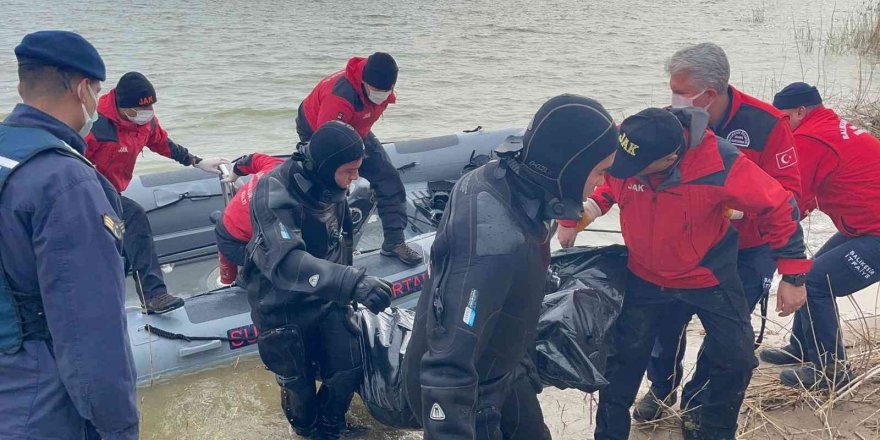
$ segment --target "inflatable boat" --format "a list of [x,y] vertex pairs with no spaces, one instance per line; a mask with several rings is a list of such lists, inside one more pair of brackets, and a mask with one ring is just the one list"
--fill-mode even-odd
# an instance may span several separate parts
[[[224,193],[218,178],[196,169],[187,168],[176,171],[137,176],[123,194],[139,203],[148,213],[157,251],[170,292],[186,298],[186,305],[165,315],[147,315],[142,312],[135,284],[130,276],[127,280],[127,315],[130,340],[135,360],[139,385],[148,385],[154,381],[227,363],[238,357],[256,354],[256,330],[251,321],[246,292],[239,287],[220,285],[217,253],[214,238],[214,223],[224,206]],[[434,238],[435,227],[441,216],[453,182],[470,166],[478,166],[497,148],[506,142],[519,142],[523,129],[486,131],[479,128],[457,134],[384,144],[392,163],[399,169],[408,194],[409,225],[406,232],[407,240],[427,258]],[[378,253],[382,237],[381,225],[374,213],[374,205],[368,181],[360,180],[350,188],[349,200],[355,225],[355,266],[365,268],[369,274],[382,277],[393,283],[394,307],[414,307],[426,273],[425,265],[410,267]]]

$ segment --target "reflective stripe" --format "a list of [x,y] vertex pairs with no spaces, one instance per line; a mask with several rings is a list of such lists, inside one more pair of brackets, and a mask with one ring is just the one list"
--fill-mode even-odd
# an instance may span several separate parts
[[10,169],[14,168],[18,166],[19,162],[2,156],[0,156],[0,167],[10,168]]

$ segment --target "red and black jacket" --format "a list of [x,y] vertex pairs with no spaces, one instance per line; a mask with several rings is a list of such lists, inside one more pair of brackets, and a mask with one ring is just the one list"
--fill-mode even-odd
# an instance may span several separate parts
[[86,139],[87,145],[85,155],[119,192],[124,191],[131,181],[137,157],[145,147],[158,154],[173,159],[186,166],[192,166],[200,160],[197,156],[193,155],[185,148],[173,142],[155,117],[148,124],[138,125],[121,116],[117,109],[115,88],[99,99],[98,108],[99,117]]
[[377,106],[366,97],[362,83],[363,70],[367,59],[360,57],[354,57],[349,60],[345,70],[340,71],[326,77],[320,81],[300,105],[298,119],[299,130],[305,129],[302,124],[307,124],[307,128],[312,133],[329,120],[339,120],[353,126],[363,139],[371,130],[373,124],[378,120],[389,104],[395,103],[396,97],[393,91],[386,101]]
[[793,133],[800,157],[799,165],[803,184],[803,193],[799,205],[803,213],[817,208],[828,215],[841,233],[849,237],[865,235],[880,235],[880,141],[869,133],[842,120],[833,110],[820,106],[808,114]]
[[[798,156],[787,116],[769,104],[748,95],[730,86],[728,91],[730,103],[722,122],[712,129],[717,136],[725,139],[738,148],[748,159],[752,161],[794,195],[796,200],[800,200],[801,188],[801,180],[798,165]],[[739,234],[739,249],[746,249],[767,243],[761,234],[754,215],[746,215],[743,219],[732,222]]]
[[623,237],[629,251],[628,268],[638,276],[661,287],[681,289],[699,289],[719,285],[720,270],[736,267],[737,235],[725,213],[728,207],[753,215],[761,226],[762,240],[771,245],[780,274],[800,274],[808,271],[812,263],[806,259],[802,231],[798,222],[799,217],[794,198],[780,184],[743,155],[731,144],[708,130],[697,129],[689,135],[691,147],[685,152],[678,165],[663,177],[654,176],[617,179],[607,175],[605,184],[597,189],[591,197],[605,214],[615,202],[620,206],[620,219]]
[[251,179],[241,187],[225,209],[222,221],[224,227],[230,236],[244,243],[248,242],[253,234],[253,229],[250,216],[250,205],[257,183],[261,177],[281,164],[285,160],[272,156],[258,153],[254,153],[237,159],[233,168],[233,172],[240,176],[253,175]]

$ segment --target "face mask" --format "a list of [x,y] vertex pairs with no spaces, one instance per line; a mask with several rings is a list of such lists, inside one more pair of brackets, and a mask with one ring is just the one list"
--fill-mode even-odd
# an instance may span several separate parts
[[386,101],[392,92],[391,90],[385,91],[376,91],[368,89],[368,97],[370,101],[377,105],[381,104]]
[[[694,101],[704,94],[708,89],[704,89],[704,90],[697,94],[691,97],[686,97],[682,95],[674,93],[672,94],[671,107],[674,108],[679,108],[694,107]],[[709,105],[707,105],[702,109],[707,110]]]
[[97,109],[97,95],[93,92],[91,87],[87,85],[86,87],[89,93],[95,104],[95,110],[93,115],[89,115],[89,114],[84,103],[80,103],[82,108],[84,117],[84,125],[79,131],[79,135],[84,138],[89,134],[93,125],[97,120],[99,115]]
[[154,115],[154,110],[136,110],[136,116],[128,118],[133,122],[138,125],[144,125],[148,123],[153,119]]

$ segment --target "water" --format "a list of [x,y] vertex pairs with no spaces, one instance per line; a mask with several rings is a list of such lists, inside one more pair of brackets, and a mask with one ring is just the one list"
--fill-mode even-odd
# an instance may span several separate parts
[[[374,127],[377,135],[385,141],[446,134],[481,125],[487,129],[526,125],[533,112],[549,97],[564,92],[584,94],[600,100],[618,120],[645,107],[668,105],[669,94],[662,62],[682,45],[710,40],[725,48],[732,64],[732,84],[765,99],[790,81],[804,80],[818,84],[829,102],[838,103],[850,98],[870,66],[853,56],[827,57],[821,50],[798,54],[794,30],[809,22],[819,36],[857,10],[861,0],[711,0],[594,2],[570,0],[399,2],[389,0],[311,1],[197,1],[147,0],[127,5],[116,1],[42,1],[8,0],[3,4],[0,32],[0,117],[18,101],[13,48],[26,32],[58,27],[81,32],[97,46],[108,67],[107,91],[127,70],[143,71],[158,89],[158,115],[172,138],[200,156],[236,157],[253,151],[286,152],[294,145],[296,105],[323,76],[343,67],[348,57],[382,50],[391,52],[399,62],[398,101]],[[181,378],[141,391],[143,439],[288,439],[286,424],[277,406],[277,385],[253,358],[232,366]],[[584,405],[583,395],[548,391],[541,398],[555,438],[583,438],[592,431],[582,411],[565,405]],[[818,216],[806,225],[813,250],[833,232],[828,220]],[[137,173],[175,168],[176,163],[148,152],[138,163]],[[579,243],[601,244],[615,239],[587,234]],[[373,438],[399,438],[398,434],[375,427]],[[356,406],[355,418],[368,421],[362,407]],[[614,228],[616,220],[608,217],[605,227]]]

